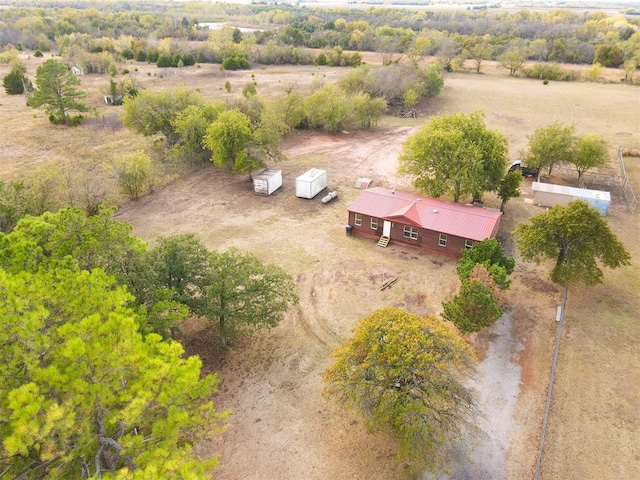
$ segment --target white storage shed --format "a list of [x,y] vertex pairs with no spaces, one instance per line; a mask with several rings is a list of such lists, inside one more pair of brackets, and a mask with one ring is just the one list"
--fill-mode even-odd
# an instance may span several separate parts
[[253,175],[254,192],[261,195],[271,195],[276,190],[282,186],[282,172],[283,171],[271,168],[267,168]]
[[533,182],[532,187],[534,194],[534,203],[541,206],[552,207],[556,205],[566,205],[573,200],[580,199],[587,202],[599,211],[602,216],[607,215],[608,209],[610,202],[610,193],[605,191],[593,190],[572,187],[538,182]]
[[296,178],[296,195],[297,197],[310,199],[316,196],[321,191],[327,187],[327,174],[326,170],[313,168]]

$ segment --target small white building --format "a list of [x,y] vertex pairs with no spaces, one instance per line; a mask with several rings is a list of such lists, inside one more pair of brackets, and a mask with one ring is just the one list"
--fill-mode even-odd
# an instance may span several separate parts
[[326,170],[313,168],[296,178],[296,195],[297,197],[310,199],[316,196],[321,191],[326,188],[328,183]]
[[255,174],[252,175],[254,187],[254,192],[258,194],[267,196],[272,194],[275,191],[282,186],[282,172],[283,171],[271,168],[267,168]]
[[556,205],[566,205],[572,201],[579,199],[587,202],[599,211],[601,215],[606,216],[611,201],[609,192],[596,190],[592,190],[538,182],[533,182],[532,187],[534,194],[534,203],[541,206],[552,207]]
[[70,67],[71,72],[75,75],[84,75],[85,73],[84,69],[81,67],[75,64]]

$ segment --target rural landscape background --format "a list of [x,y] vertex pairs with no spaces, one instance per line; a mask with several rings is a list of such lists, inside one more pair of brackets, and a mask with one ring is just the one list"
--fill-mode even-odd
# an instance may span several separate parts
[[[226,431],[196,448],[201,455],[220,455],[220,466],[211,478],[238,479],[397,479],[403,469],[393,462],[394,443],[366,429],[361,419],[322,396],[321,373],[328,367],[331,350],[345,342],[356,322],[377,308],[395,306],[423,315],[440,315],[443,301],[451,298],[459,288],[455,260],[394,245],[382,250],[374,242],[345,236],[346,208],[360,191],[352,186],[358,177],[370,177],[373,185],[415,192],[410,179],[397,175],[398,158],[405,140],[436,114],[483,111],[487,126],[507,136],[511,160],[519,159],[535,129],[556,122],[575,125],[577,134],[600,133],[610,143],[611,161],[601,174],[619,176],[618,146],[640,149],[640,86],[626,81],[623,68],[601,68],[597,81],[547,81],[510,75],[498,60],[483,60],[480,74],[470,59],[443,73],[444,86],[440,94],[415,105],[416,118],[400,118],[393,108],[370,130],[349,129],[334,133],[293,129],[279,144],[284,157],[272,165],[282,170],[284,186],[270,197],[255,196],[250,176],[217,169],[211,164],[180,163],[164,157],[162,140],[136,134],[122,125],[122,107],[104,104],[110,78],[127,78],[140,89],[162,91],[183,87],[199,91],[205,101],[228,100],[241,95],[243,87],[253,82],[260,98],[271,99],[292,91],[306,95],[319,86],[339,82],[352,68],[322,65],[252,65],[251,70],[227,71],[214,62],[176,68],[159,68],[153,63],[119,58],[115,77],[105,73],[80,75],[81,87],[93,112],[77,128],[50,124],[45,112],[27,107],[24,95],[0,95],[0,182],[46,177],[53,171],[68,173],[84,191],[105,190],[104,200],[119,206],[115,217],[132,225],[134,234],[154,245],[159,237],[193,232],[209,250],[221,251],[234,247],[281,267],[295,279],[300,301],[273,330],[239,341],[223,352],[204,321],[190,317],[182,327],[186,353],[202,357],[205,373],[217,373],[221,380],[215,408],[232,410]],[[570,286],[557,375],[540,477],[546,480],[635,478],[640,467],[640,356],[637,351],[640,334],[639,213],[632,213],[623,192],[614,185],[592,184],[587,187],[612,189],[612,203],[606,220],[632,256],[632,265],[605,273],[604,283],[592,287]],[[521,197],[509,200],[498,237],[508,254],[517,258],[512,287],[505,293],[506,315],[494,326],[466,337],[478,355],[479,371],[476,386],[483,395],[483,431],[474,450],[465,445],[451,454],[450,478],[497,479],[533,478],[557,325],[556,312],[563,290],[548,279],[551,265],[522,263],[511,234],[518,224],[545,210],[532,202],[531,179],[523,179]],[[115,164],[125,154],[143,150],[154,159],[156,180],[150,192],[133,202],[116,190]],[[295,197],[295,177],[312,167],[326,169],[335,200],[327,204]],[[39,59],[26,47],[17,53],[31,79],[44,60],[59,57],[54,48]],[[640,157],[625,156],[626,173],[636,194],[640,191]],[[384,56],[381,52],[359,51],[363,61],[373,69],[382,68]],[[577,178],[571,170],[560,169],[545,181],[573,185]],[[485,196],[486,206],[499,208],[500,200],[490,193]],[[575,71],[586,72],[592,65],[562,65]],[[381,291],[379,287],[392,278],[399,278],[392,288]],[[437,55],[426,55],[421,63],[437,62]],[[9,63],[0,65],[2,78],[11,70]]]

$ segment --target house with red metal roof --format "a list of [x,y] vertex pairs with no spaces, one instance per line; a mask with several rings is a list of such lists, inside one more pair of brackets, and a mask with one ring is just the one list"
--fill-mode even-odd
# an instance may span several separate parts
[[348,218],[347,233],[377,240],[379,246],[386,247],[390,242],[417,247],[424,250],[453,257],[460,257],[463,249],[472,247],[475,243],[491,237],[495,237],[499,228],[502,211],[482,207],[455,203],[409,193],[375,187],[364,190],[348,208]]

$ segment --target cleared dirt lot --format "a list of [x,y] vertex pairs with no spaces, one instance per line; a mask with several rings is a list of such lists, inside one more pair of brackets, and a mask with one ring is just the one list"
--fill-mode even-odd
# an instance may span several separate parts
[[[296,132],[282,143],[288,160],[278,165],[283,171],[284,186],[269,198],[253,195],[250,179],[205,168],[187,175],[135,203],[123,205],[118,216],[134,225],[134,233],[151,242],[158,236],[189,232],[197,233],[211,250],[237,247],[285,268],[297,281],[301,302],[278,327],[266,334],[235,344],[220,367],[220,354],[202,324],[194,321],[185,327],[187,350],[202,356],[209,371],[218,371],[222,380],[217,405],[232,410],[228,431],[209,444],[200,446],[202,453],[220,453],[222,465],[215,477],[229,479],[290,479],[399,478],[392,461],[392,446],[364,429],[362,422],[321,397],[320,373],[327,365],[329,351],[345,339],[356,321],[376,308],[391,304],[420,313],[439,314],[442,302],[458,291],[454,260],[394,246],[382,250],[372,242],[345,236],[346,206],[360,192],[352,186],[357,176],[371,176],[375,185],[411,189],[406,179],[396,177],[397,156],[404,141],[431,114],[484,109],[488,125],[508,135],[512,158],[527,144],[527,137],[536,127],[556,121],[576,124],[578,133],[601,132],[613,143],[640,143],[640,89],[621,85],[541,83],[493,75],[454,74],[446,77],[444,93],[423,107],[417,120],[386,119],[375,132],[329,135]],[[571,289],[543,472],[543,479],[633,478],[640,463],[637,453],[640,427],[637,406],[640,391],[638,350],[640,299],[636,259],[633,266],[606,275],[606,283],[592,289]],[[488,478],[529,479],[534,464],[555,331],[555,309],[562,291],[547,280],[548,267],[518,263],[507,302],[513,311],[509,334],[520,347],[502,359],[502,366],[517,366],[521,381],[507,433],[509,446],[501,472]],[[2,129],[22,128],[15,137],[1,136],[2,179],[37,163],[72,163],[80,159],[65,149],[60,138],[84,136],[88,151],[104,155],[144,143],[123,129],[98,138],[89,126],[70,131],[48,126],[44,118],[2,95]],[[141,83],[160,88],[183,84],[199,88],[208,99],[223,95],[223,83],[229,78],[238,92],[251,73],[220,74],[211,67],[165,71],[162,77],[145,74],[146,66],[139,71]],[[294,81],[297,89],[307,91],[318,75],[330,81],[342,74],[341,70],[298,67],[255,71],[259,94],[282,91],[283,84]],[[311,167],[328,169],[329,189],[338,191],[338,198],[329,204],[295,198],[295,177]],[[524,183],[524,197],[509,202],[499,237],[512,255],[516,255],[509,233],[519,222],[542,210],[526,202],[529,183]],[[624,205],[615,205],[608,220],[637,260],[638,256],[638,217],[629,215]],[[491,355],[497,331],[491,329],[471,338],[481,360]],[[97,93],[106,80],[87,76],[82,83]],[[399,276],[391,290],[379,291],[383,282]],[[10,124],[6,110],[20,120]],[[486,202],[495,207],[499,203],[489,195]]]

